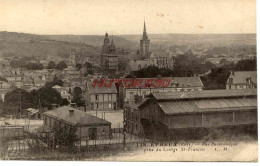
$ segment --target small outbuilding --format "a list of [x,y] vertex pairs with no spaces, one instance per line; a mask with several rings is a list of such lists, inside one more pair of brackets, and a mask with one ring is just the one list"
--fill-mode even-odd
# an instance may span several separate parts
[[77,129],[76,133],[77,137],[81,140],[90,140],[103,139],[107,139],[111,137],[111,123],[105,120],[89,114],[87,113],[72,107],[67,106],[63,106],[46,112],[43,115],[44,122],[44,126],[49,129],[52,129],[56,127],[64,127],[66,126],[68,128],[72,127],[76,127]]

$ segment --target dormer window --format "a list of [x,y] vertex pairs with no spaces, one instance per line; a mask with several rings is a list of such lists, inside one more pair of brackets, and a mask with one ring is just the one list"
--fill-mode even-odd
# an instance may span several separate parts
[[233,82],[233,78],[229,78],[229,83],[232,84]]
[[251,83],[251,77],[248,78],[248,83]]

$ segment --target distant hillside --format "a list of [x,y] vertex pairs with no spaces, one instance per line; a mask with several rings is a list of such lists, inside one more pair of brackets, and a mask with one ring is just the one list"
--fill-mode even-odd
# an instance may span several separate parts
[[[82,42],[88,45],[90,45],[101,48],[103,43],[104,37],[105,36],[93,35],[45,35],[43,36],[49,39],[59,41],[76,42]],[[130,41],[126,39],[119,36],[113,36],[114,44],[115,42],[116,47],[125,48],[129,48],[133,49],[137,47],[138,47],[138,40],[136,41]],[[109,36],[110,40],[112,39],[112,36]]]
[[[87,53],[87,55],[94,56],[98,56],[105,36],[99,35],[38,35],[22,33],[10,32],[0,32],[0,59],[7,57],[22,56],[26,56],[47,57],[56,59],[64,56],[64,54],[68,54],[72,49],[82,49],[82,51]],[[226,45],[236,44],[251,45],[256,45],[256,34],[148,34],[149,38],[151,41],[151,49],[154,50],[158,47],[163,45],[166,46],[193,44]],[[139,49],[139,42],[141,38],[141,34],[139,35],[118,35],[113,37],[115,45],[120,48]],[[112,39],[111,35],[109,38]]]
[[65,55],[65,54],[69,54],[72,49],[82,50],[82,51],[87,53],[87,55],[93,56],[97,56],[99,53],[99,49],[93,46],[81,43],[76,43],[60,41],[51,40],[46,36],[37,35],[20,33],[10,32],[0,32],[0,57],[6,58],[9,57],[16,57],[33,56],[38,57],[51,59],[56,60],[54,59],[59,59]]
[[[192,44],[209,44],[214,45],[225,44],[229,45],[230,44],[239,44],[252,45],[256,45],[256,34],[148,34],[149,39],[151,40],[151,44],[170,45],[177,44],[175,45]],[[141,35],[120,35],[120,37],[124,38],[130,41],[137,42],[141,39]]]

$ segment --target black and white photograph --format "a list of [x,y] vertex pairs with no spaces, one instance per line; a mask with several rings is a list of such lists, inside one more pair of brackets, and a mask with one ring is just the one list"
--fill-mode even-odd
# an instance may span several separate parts
[[187,161],[198,162],[202,161],[212,162],[216,161],[231,162],[258,162],[257,64],[256,0],[95,0],[0,0],[0,160],[39,161],[110,161],[136,162],[141,161],[167,161],[178,162]]

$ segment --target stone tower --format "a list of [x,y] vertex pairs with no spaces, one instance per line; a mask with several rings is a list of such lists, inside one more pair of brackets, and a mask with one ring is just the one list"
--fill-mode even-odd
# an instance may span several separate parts
[[76,66],[76,50],[72,50],[70,53],[69,61],[69,65],[72,66]]
[[114,44],[113,40],[112,38],[111,43],[108,37],[108,35],[106,32],[105,36],[104,41],[101,52],[101,67],[108,69],[114,70],[117,71],[118,69],[118,56],[116,50],[116,48]]
[[142,59],[149,58],[150,52],[150,40],[149,40],[147,35],[145,21],[144,22],[144,26],[142,39],[140,41],[140,51],[141,57]]

